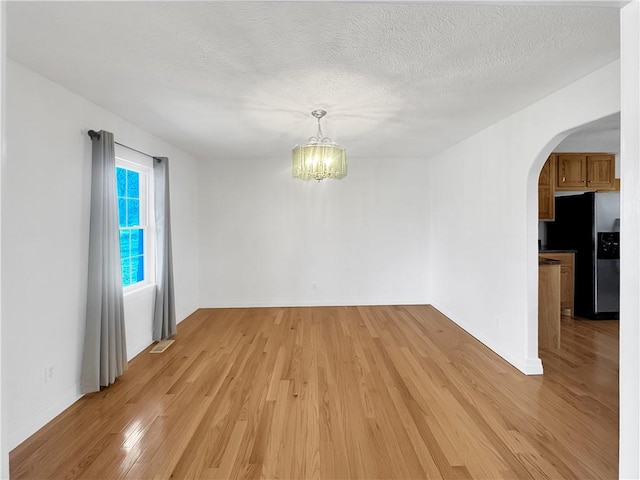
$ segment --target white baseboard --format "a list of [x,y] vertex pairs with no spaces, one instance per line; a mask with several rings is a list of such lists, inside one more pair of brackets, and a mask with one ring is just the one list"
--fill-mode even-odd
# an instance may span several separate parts
[[411,305],[423,305],[428,304],[425,298],[378,298],[374,299],[366,298],[357,299],[351,298],[311,299],[244,299],[227,299],[202,302],[201,308],[249,308],[272,307],[304,307],[327,306],[356,306]]

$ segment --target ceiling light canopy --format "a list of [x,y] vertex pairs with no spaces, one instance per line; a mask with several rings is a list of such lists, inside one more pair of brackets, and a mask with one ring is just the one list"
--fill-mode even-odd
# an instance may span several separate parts
[[326,179],[341,179],[347,175],[346,151],[343,147],[331,141],[328,137],[324,137],[320,123],[320,119],[325,116],[327,112],[323,110],[315,110],[310,113],[318,120],[318,130],[316,136],[310,138],[308,143],[301,145],[297,145],[293,148],[292,155],[292,173],[293,177],[305,180],[315,180],[320,181]]

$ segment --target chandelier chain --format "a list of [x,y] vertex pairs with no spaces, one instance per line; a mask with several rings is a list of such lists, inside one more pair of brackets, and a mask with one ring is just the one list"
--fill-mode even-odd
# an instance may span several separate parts
[[325,138],[321,128],[321,119],[328,113],[324,110],[319,109],[311,112],[311,115],[317,119],[318,125],[318,131],[316,137],[310,137],[310,141],[314,143],[322,143],[326,141],[331,142],[330,138]]

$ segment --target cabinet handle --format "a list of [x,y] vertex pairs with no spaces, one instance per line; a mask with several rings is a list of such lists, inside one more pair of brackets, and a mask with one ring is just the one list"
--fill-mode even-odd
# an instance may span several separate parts
[[565,183],[566,179],[567,178],[563,176],[562,179],[562,183]]

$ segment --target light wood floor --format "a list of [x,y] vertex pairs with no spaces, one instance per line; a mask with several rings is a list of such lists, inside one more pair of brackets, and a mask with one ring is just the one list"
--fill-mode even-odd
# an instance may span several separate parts
[[617,478],[618,422],[618,322],[562,321],[562,351],[542,352],[546,375],[526,377],[429,306],[250,309],[205,309],[197,312],[180,324],[175,344],[161,355],[142,353],[133,360],[127,373],[109,388],[80,400],[10,454],[11,478],[222,478],[290,478],[294,479],[385,478],[554,478]]

